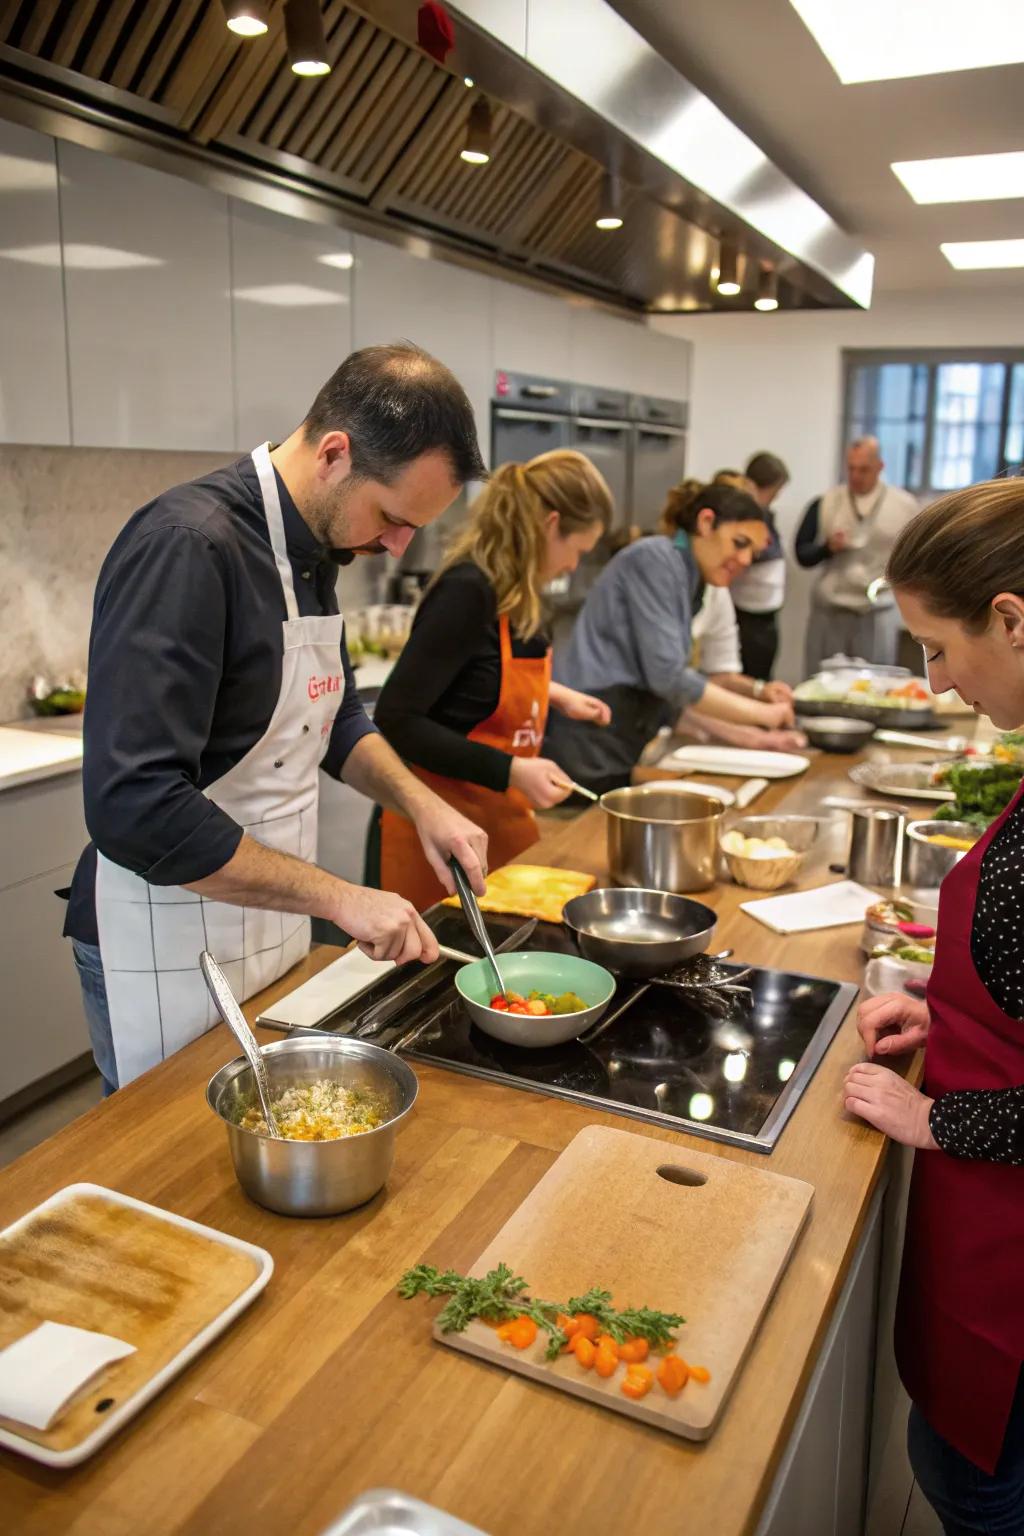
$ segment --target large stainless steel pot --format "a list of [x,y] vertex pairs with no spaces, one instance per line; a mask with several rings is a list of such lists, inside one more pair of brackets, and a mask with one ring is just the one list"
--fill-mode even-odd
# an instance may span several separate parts
[[969,823],[944,820],[922,820],[910,824],[906,830],[906,836],[903,881],[904,888],[924,892],[936,892],[945,877],[965,855],[966,851],[933,844],[927,840],[930,836],[941,835],[975,842],[981,835],[978,828]]
[[251,1068],[243,1056],[226,1064],[209,1080],[207,1103],[226,1124],[230,1151],[240,1185],[255,1202],[283,1215],[319,1216],[339,1213],[363,1204],[377,1193],[387,1180],[393,1161],[396,1131],[414,1104],[419,1087],[415,1074],[403,1060],[373,1044],[348,1038],[300,1036],[271,1043],[261,1048],[273,1096],[290,1086],[327,1079],[371,1089],[386,1096],[393,1108],[393,1117],[374,1130],[323,1142],[303,1142],[269,1137],[240,1127],[236,1122],[256,1097]]
[[601,888],[571,899],[563,910],[563,923],[572,929],[584,955],[619,974],[639,978],[665,975],[708,947],[718,918],[713,910],[701,903],[666,891],[629,888]]
[[725,810],[720,801],[662,784],[633,786],[608,792],[600,800],[607,817],[607,839],[609,868],[612,881],[618,885],[659,890],[680,894],[706,889],[715,884],[719,827]]

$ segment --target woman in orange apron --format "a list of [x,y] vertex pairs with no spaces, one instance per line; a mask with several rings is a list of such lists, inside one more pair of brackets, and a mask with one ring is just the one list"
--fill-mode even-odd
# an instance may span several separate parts
[[[865,1002],[857,1022],[872,1060],[851,1070],[846,1085],[846,1106],[896,1140],[917,1148],[907,1218],[896,1334],[897,1364],[913,1404],[907,1442],[915,1475],[950,1536],[973,1531],[1024,1536],[1024,867],[1024,789],[944,880],[941,888],[935,962],[924,1003],[896,993]],[[1024,481],[991,481],[945,497],[912,520],[896,541],[887,572],[904,620],[924,647],[933,690],[952,689],[1004,731],[1024,722]],[[880,1062],[925,1047],[924,1088],[920,1092]]]
[[[542,627],[542,588],[557,577],[571,573],[611,521],[614,506],[605,480],[585,456],[570,450],[554,450],[521,465],[507,463],[495,471],[420,604],[412,631],[375,707],[375,723],[422,781],[488,832],[488,865],[498,869],[538,838],[534,809],[552,807],[571,793],[571,784],[555,762],[540,756],[549,704],[572,718],[607,724],[610,712],[600,701],[551,682],[551,648]],[[385,809],[380,816],[380,886],[401,893],[421,911],[445,895],[423,852],[413,824],[400,814]]]

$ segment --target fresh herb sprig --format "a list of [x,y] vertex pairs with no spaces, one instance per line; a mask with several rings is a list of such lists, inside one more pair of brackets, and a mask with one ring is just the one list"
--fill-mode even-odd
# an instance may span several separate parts
[[441,1332],[462,1332],[476,1316],[488,1322],[504,1322],[522,1314],[531,1317],[548,1336],[545,1354],[548,1360],[556,1358],[568,1341],[556,1317],[587,1312],[597,1318],[600,1328],[621,1343],[632,1337],[642,1337],[657,1349],[674,1343],[674,1330],[686,1320],[682,1316],[646,1308],[614,1309],[611,1292],[594,1287],[564,1305],[528,1296],[528,1282],[502,1263],[482,1277],[464,1277],[454,1270],[441,1271],[430,1265],[419,1265],[407,1271],[399,1281],[398,1295],[405,1300],[420,1294],[449,1297],[437,1319]]

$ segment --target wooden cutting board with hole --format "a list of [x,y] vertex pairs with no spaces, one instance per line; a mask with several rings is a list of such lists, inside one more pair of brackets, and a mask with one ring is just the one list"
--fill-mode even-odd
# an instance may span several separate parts
[[48,1430],[42,1431],[0,1416],[0,1443],[53,1466],[71,1466],[89,1456],[233,1320],[265,1286],[274,1268],[270,1255],[260,1248],[100,1186],[82,1183],[62,1190],[0,1233],[0,1350],[48,1320],[105,1333],[135,1346],[135,1352],[109,1366],[68,1404]]
[[[656,1383],[646,1397],[634,1402],[621,1393],[624,1365],[608,1380],[582,1369],[571,1354],[545,1362],[543,1334],[524,1352],[498,1340],[493,1329],[476,1320],[461,1334],[434,1334],[442,1343],[690,1439],[706,1439],[712,1432],[809,1213],[814,1191],[810,1184],[620,1130],[591,1126],[579,1132],[469,1271],[479,1277],[503,1261],[528,1281],[531,1295],[562,1302],[595,1286],[611,1290],[616,1306],[645,1306],[685,1316],[674,1353],[712,1373],[705,1386],[692,1381],[673,1399]],[[656,1369],[660,1359],[653,1354],[647,1363]]]

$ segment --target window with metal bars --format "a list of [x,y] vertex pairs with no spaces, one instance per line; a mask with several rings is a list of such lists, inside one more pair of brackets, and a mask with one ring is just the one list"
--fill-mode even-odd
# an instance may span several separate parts
[[843,445],[858,436],[873,435],[879,440],[888,480],[926,498],[1009,472],[1019,472],[1024,455],[1024,351],[983,349],[950,351],[845,351]]

